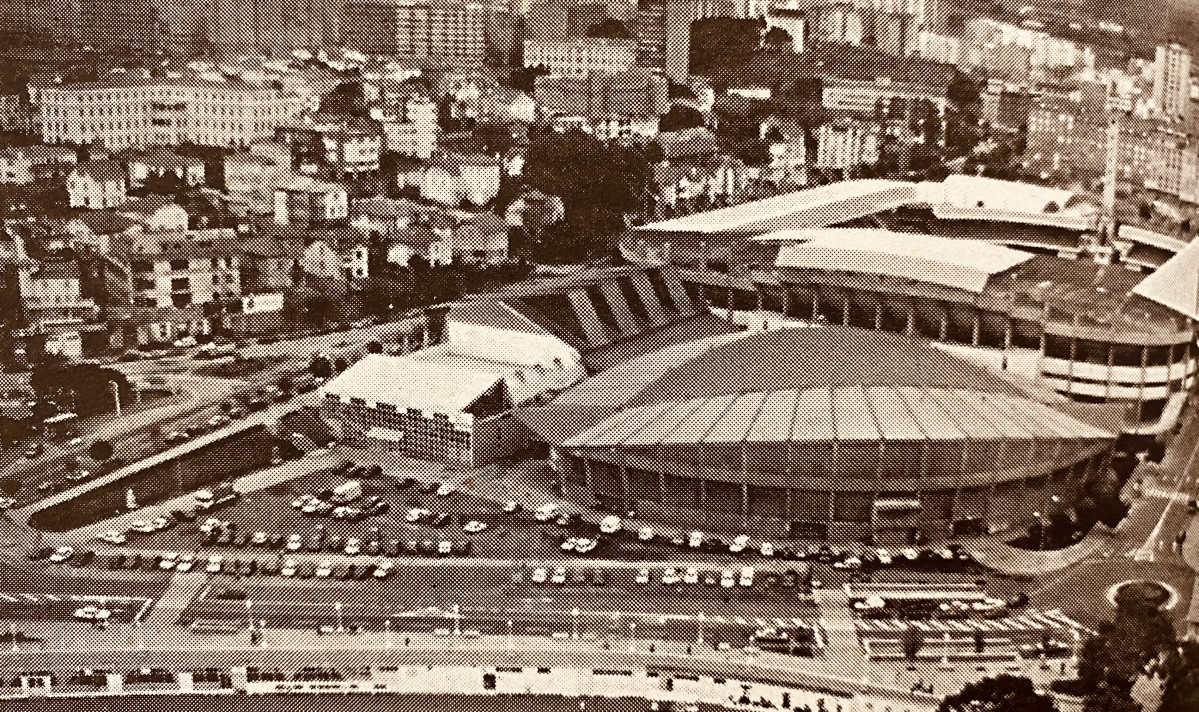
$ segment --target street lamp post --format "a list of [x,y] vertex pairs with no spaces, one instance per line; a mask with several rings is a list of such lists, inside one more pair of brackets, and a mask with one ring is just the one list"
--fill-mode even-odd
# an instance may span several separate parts
[[459,604],[454,603],[452,607],[452,611],[454,623],[453,635],[457,636],[461,636],[461,627],[460,622],[461,620]]
[[508,637],[508,643],[510,651],[515,649],[514,630],[514,621],[508,619],[507,623]]
[[579,625],[580,609],[576,607],[571,611],[572,621],[572,639],[577,640],[579,639]]
[[698,627],[696,645],[704,645],[704,621],[705,617],[703,611],[699,611],[697,618],[697,629]]
[[629,651],[632,652],[635,650],[635,639],[636,621],[630,621],[629,628],[630,632],[629,637]]
[[1037,550],[1039,551],[1044,549],[1044,531],[1045,525],[1042,513],[1038,511],[1033,513],[1033,516],[1037,522],[1038,534],[1038,545]]
[[336,632],[340,634],[345,632],[343,617],[343,604],[340,602],[335,602],[334,606],[336,615]]
[[384,620],[385,638],[385,647],[389,649],[394,647],[392,628],[390,618]]
[[268,647],[267,641],[265,637],[265,631],[266,619],[260,619],[258,628],[259,632],[260,646],[264,648]]

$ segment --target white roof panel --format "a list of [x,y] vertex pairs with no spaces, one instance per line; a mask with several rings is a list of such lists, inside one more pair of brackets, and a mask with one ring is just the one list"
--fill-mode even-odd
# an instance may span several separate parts
[[834,440],[837,434],[832,417],[832,398],[830,389],[813,389],[800,392],[797,399],[792,430],[792,440],[801,441],[822,440]]
[[758,415],[746,435],[746,440],[750,442],[785,442],[790,438],[793,418],[799,393],[793,390],[772,392],[768,395],[763,404]]
[[864,389],[859,386],[833,388],[832,396],[835,425],[838,440],[876,440],[881,437],[873,414],[867,402]]
[[766,396],[765,392],[746,393],[737,398],[704,438],[704,442],[713,443],[741,443],[745,438],[747,433],[757,418]]
[[910,387],[894,388],[896,393],[905,403],[927,438],[935,441],[958,440],[967,436],[956,421],[945,409],[927,390]]
[[980,294],[990,277],[1033,259],[1031,254],[982,241],[955,239],[871,229],[833,229],[821,229],[780,231],[757,239],[787,243],[781,246],[776,261],[776,267],[876,274],[942,285]]
[[676,403],[670,408],[660,413],[640,430],[624,440],[624,445],[635,446],[645,446],[658,444],[694,412],[704,401],[694,399]]
[[1199,319],[1199,240],[1194,240],[1132,289],[1132,293],[1157,303],[1193,319]]
[[884,439],[891,440],[924,440],[925,434],[903,399],[893,388],[873,386],[866,388],[866,395]]
[[464,368],[436,362],[424,362],[410,358],[375,354],[368,354],[321,388],[323,394],[334,394],[346,399],[359,398],[370,404],[383,402],[401,409],[412,408],[448,414],[460,412],[504,377],[500,373]]
[[967,391],[942,389],[933,389],[928,392],[930,397],[942,406],[942,410],[959,425],[969,439],[986,440],[992,440],[1001,438],[1002,434],[991,422],[983,418],[977,409],[973,407],[968,398],[962,397]]
[[671,443],[688,444],[701,442],[712,427],[729,407],[739,397],[735,395],[725,395],[714,398],[707,399],[681,423],[677,428],[663,439],[663,443]]

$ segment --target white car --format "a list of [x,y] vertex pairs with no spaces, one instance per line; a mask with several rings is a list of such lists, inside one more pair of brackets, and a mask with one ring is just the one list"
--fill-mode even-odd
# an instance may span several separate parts
[[264,532],[259,531],[255,533],[250,539],[250,543],[254,545],[264,545],[269,539],[268,535]]
[[438,555],[448,555],[452,553],[452,549],[453,545],[451,541],[441,541],[438,546]]
[[581,538],[576,541],[574,548],[575,553],[580,554],[586,554],[595,549],[598,545],[598,541],[591,539]]
[[416,523],[428,516],[429,510],[421,508],[411,508],[405,516],[405,521],[409,523]]
[[383,579],[390,575],[393,571],[393,564],[389,561],[382,561],[378,564],[377,564],[373,573],[374,577],[378,579]]
[[190,348],[196,346],[197,342],[195,338],[191,336],[186,336],[175,341],[174,344],[177,348]]
[[720,585],[724,588],[733,588],[736,584],[736,579],[733,570],[722,570]]
[[678,572],[673,568],[666,568],[661,575],[661,581],[663,585],[673,585],[679,583],[680,579]]
[[351,556],[358,555],[361,550],[361,543],[359,539],[355,538],[350,538],[345,541],[344,552],[345,554]]
[[694,567],[690,567],[685,572],[682,579],[684,583],[689,585],[698,584],[699,580],[699,574],[698,569]]
[[530,578],[531,582],[540,584],[546,582],[548,574],[546,568],[536,568],[531,574]]
[[621,528],[621,520],[618,516],[610,515],[603,518],[600,523],[600,532],[607,534],[612,534],[618,532]]
[[565,567],[557,567],[554,571],[551,580],[553,584],[560,585],[565,585],[567,574]]
[[752,567],[743,567],[741,570],[739,584],[743,587],[751,587],[753,584],[755,571]]
[[448,483],[444,483],[439,486],[435,496],[442,497],[446,497],[454,492],[454,486]]
[[207,565],[206,566],[206,572],[215,574],[220,572],[223,562],[223,556],[214,554],[209,556]]
[[179,554],[175,553],[166,553],[163,554],[159,563],[159,568],[162,570],[173,570],[177,566],[179,559]]
[[58,548],[49,556],[49,561],[53,563],[61,563],[72,557],[74,553],[74,549],[69,546],[63,546]]
[[296,561],[289,559],[284,562],[279,574],[284,577],[293,577],[297,574],[298,565]]
[[315,500],[315,499],[304,504],[301,508],[301,513],[307,515],[311,515],[315,514],[322,504],[320,500]]
[[98,621],[108,619],[111,615],[111,611],[105,609],[101,609],[95,606],[88,606],[78,609],[74,613],[74,617],[79,620]]
[[918,551],[911,547],[902,549],[900,553],[906,560],[911,561],[915,561],[918,557]]
[[942,549],[936,552],[943,560],[952,561],[955,557],[953,551],[949,549]]
[[835,562],[833,564],[833,568],[840,569],[855,570],[861,568],[862,563],[860,558],[855,555],[851,555],[841,561]]
[[650,579],[650,574],[648,569],[642,568],[638,572],[634,581],[638,584],[648,584]]
[[519,508],[519,504],[515,501],[509,501],[504,504],[503,511],[506,513],[515,513]]
[[116,545],[124,544],[126,542],[127,538],[124,533],[114,530],[109,530],[97,536],[97,539],[101,541]]
[[199,530],[204,533],[208,533],[223,526],[223,522],[221,520],[214,518],[209,518],[199,525]]
[[535,520],[539,522],[546,522],[556,518],[560,510],[559,504],[549,503],[540,507],[535,511],[534,516]]
[[760,552],[761,556],[766,557],[773,557],[775,554],[775,550],[774,545],[770,542],[763,542],[760,546]]
[[292,505],[294,509],[301,509],[307,505],[318,500],[313,495],[309,494],[304,494],[293,500]]
[[561,550],[568,552],[574,551],[577,545],[579,540],[575,538],[567,538],[560,546]]
[[285,547],[287,551],[294,552],[300,550],[302,546],[302,537],[298,534],[291,534],[288,538]]
[[743,552],[748,545],[749,541],[749,537],[745,535],[739,535],[733,539],[729,546],[730,553],[737,554]]
[[11,497],[0,497],[0,510],[5,510],[9,509],[15,505],[17,500]]
[[329,578],[332,573],[332,562],[328,560],[322,560],[319,564],[315,572],[315,578]]
[[156,531],[154,527],[150,522],[143,520],[134,520],[128,529],[132,532],[147,534]]
[[166,517],[158,517],[149,522],[155,531],[161,531],[167,529],[171,523]]
[[183,555],[175,566],[175,571],[182,573],[190,572],[193,568],[195,564],[195,555],[190,553]]
[[638,532],[638,539],[643,542],[651,542],[655,535],[655,532],[653,528],[647,526],[641,528]]
[[705,536],[703,532],[697,531],[693,531],[689,533],[688,542],[688,546],[693,549],[697,549],[702,547]]
[[463,531],[467,533],[478,533],[487,529],[487,524],[479,521],[472,520],[463,526]]
[[863,600],[854,602],[853,607],[855,610],[864,611],[882,609],[886,607],[886,602],[882,597],[876,596],[870,596]]
[[890,565],[893,561],[891,553],[886,548],[878,548],[876,552],[877,560],[880,565]]

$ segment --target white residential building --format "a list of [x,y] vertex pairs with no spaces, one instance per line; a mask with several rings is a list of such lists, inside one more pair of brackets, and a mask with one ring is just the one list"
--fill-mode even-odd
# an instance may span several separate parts
[[39,92],[42,133],[47,143],[85,144],[100,141],[110,149],[156,145],[177,145],[185,142],[213,146],[245,146],[257,139],[273,136],[275,129],[300,113],[306,102],[298,95],[268,87],[236,82],[214,82],[197,79],[145,79],[126,77],[48,87]]
[[529,67],[544,66],[553,74],[568,76],[585,76],[589,74],[620,74],[628,71],[636,63],[638,47],[636,40],[628,40],[584,37],[580,38],[557,40],[527,40],[524,45],[524,66]]

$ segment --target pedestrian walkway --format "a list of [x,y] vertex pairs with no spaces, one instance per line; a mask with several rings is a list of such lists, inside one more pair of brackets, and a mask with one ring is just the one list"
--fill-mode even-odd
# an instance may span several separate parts
[[927,633],[956,632],[1016,632],[1058,630],[1086,630],[1084,626],[1057,612],[1045,612],[1043,613],[1029,613],[1016,617],[998,619],[924,620],[873,619],[856,621],[855,627],[862,633],[884,633],[891,634],[911,628]]

